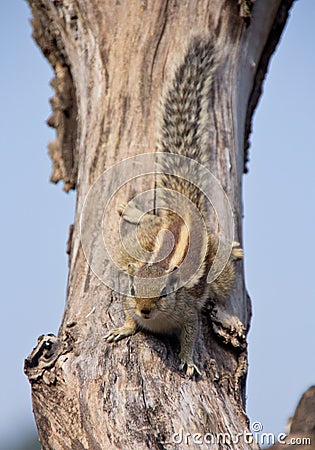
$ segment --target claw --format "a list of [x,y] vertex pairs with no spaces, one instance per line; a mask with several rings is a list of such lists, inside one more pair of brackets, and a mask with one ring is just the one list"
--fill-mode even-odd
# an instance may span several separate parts
[[187,366],[186,371],[186,375],[190,377],[190,378],[196,373],[201,376],[201,373],[197,366],[193,363],[189,363],[186,361],[185,361],[181,363],[179,367],[179,370],[183,370],[185,366]]
[[116,328],[111,330],[107,333],[105,334],[104,338],[108,343],[117,342],[122,339],[131,335],[134,334],[134,331],[132,331],[123,327],[119,328]]
[[122,215],[127,206],[127,204],[128,203],[124,202],[122,203],[121,203],[117,210],[120,216],[121,215]]
[[235,241],[233,241],[232,246],[232,256],[236,259],[243,259],[244,255],[244,251],[243,250],[240,246],[240,243]]

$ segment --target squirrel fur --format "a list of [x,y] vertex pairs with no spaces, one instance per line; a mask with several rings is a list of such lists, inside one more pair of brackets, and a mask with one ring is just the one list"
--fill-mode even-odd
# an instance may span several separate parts
[[[181,347],[180,354],[180,370],[186,368],[187,375],[191,376],[200,371],[193,359],[195,342],[199,331],[199,320],[200,312],[208,300],[221,301],[228,297],[234,284],[235,275],[234,262],[243,257],[243,251],[238,242],[233,242],[230,257],[220,274],[213,282],[207,284],[207,275],[216,256],[218,245],[218,236],[208,233],[203,233],[195,257],[198,261],[198,269],[192,278],[184,286],[180,285],[180,276],[177,270],[185,257],[189,240],[189,229],[194,226],[194,218],[190,209],[182,207],[181,216],[167,208],[168,202],[174,192],[182,194],[195,206],[202,217],[206,219],[207,211],[206,202],[201,188],[208,182],[197,169],[193,176],[198,182],[198,186],[186,180],[188,168],[183,164],[177,167],[176,176],[172,175],[174,160],[163,157],[157,177],[157,187],[163,188],[162,201],[165,205],[158,214],[145,214],[132,203],[122,205],[119,210],[123,220],[137,225],[137,236],[141,248],[152,253],[151,261],[143,262],[142,254],[130,256],[124,248],[120,247],[119,264],[129,274],[130,294],[124,298],[125,323],[122,327],[111,330],[105,336],[106,342],[114,342],[131,335],[142,328],[155,333],[178,333]],[[207,124],[211,103],[211,91],[217,67],[216,49],[211,41],[195,37],[189,45],[182,63],[177,68],[173,79],[164,96],[160,129],[157,145],[157,152],[176,154],[192,159],[205,166],[209,166],[209,136]],[[167,242],[167,231],[170,231],[175,239],[173,250],[164,258],[160,257]],[[148,279],[148,283],[143,283],[143,279]]]

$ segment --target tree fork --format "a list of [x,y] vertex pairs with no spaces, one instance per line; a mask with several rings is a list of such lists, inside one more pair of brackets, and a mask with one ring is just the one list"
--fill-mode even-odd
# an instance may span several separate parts
[[[86,261],[80,242],[80,217],[85,199],[91,185],[107,169],[115,163],[133,155],[154,151],[157,127],[156,112],[163,88],[172,75],[174,67],[191,35],[215,36],[222,53],[214,90],[214,113],[210,120],[213,138],[210,170],[215,174],[227,194],[235,216],[236,239],[240,240],[242,209],[241,197],[242,175],[246,160],[252,114],[258,101],[270,57],[276,46],[287,19],[292,0],[229,0],[155,1],[101,2],[94,0],[29,0],[33,15],[34,38],[55,70],[53,112],[47,123],[57,129],[57,139],[48,146],[54,165],[51,181],[63,181],[65,190],[77,188],[77,201],[75,221],[68,243],[69,269],[67,301],[63,319],[57,337],[52,335],[41,336],[36,347],[26,360],[25,370],[31,384],[33,408],[43,449],[152,449],[185,448],[185,438],[191,448],[209,448],[209,438],[223,432],[230,436],[230,449],[256,449],[256,444],[247,442],[244,436],[249,431],[244,399],[247,370],[247,352],[246,335],[250,326],[251,306],[244,284],[243,273],[239,267],[236,286],[229,300],[222,305],[211,305],[203,314],[196,355],[203,369],[201,378],[189,380],[178,369],[178,342],[174,339],[165,339],[142,333],[111,347],[103,341],[107,330],[122,323],[123,316],[119,294],[111,291],[94,275]],[[106,227],[117,242],[117,215],[114,207],[107,217]],[[118,203],[135,194],[127,188],[114,199]],[[150,180],[138,179],[139,192],[152,187]],[[173,441],[174,433],[183,433],[182,445]],[[222,442],[214,444],[212,448],[226,448]],[[238,442],[233,442],[239,433],[244,433]]]

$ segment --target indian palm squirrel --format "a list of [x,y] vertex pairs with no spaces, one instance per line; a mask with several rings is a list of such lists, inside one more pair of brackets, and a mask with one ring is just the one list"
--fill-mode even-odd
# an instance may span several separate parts
[[[190,158],[204,166],[209,166],[209,133],[207,129],[207,121],[210,111],[212,86],[217,67],[217,52],[212,42],[202,38],[194,38],[188,46],[181,64],[176,68],[174,76],[163,97],[161,112],[161,121],[156,151],[164,154],[157,179],[156,186],[162,190],[161,198],[165,205],[157,214],[144,214],[131,202],[128,206],[122,205],[119,211],[123,220],[138,225],[137,235],[141,247],[151,255],[149,261],[144,261],[142,257],[131,256],[122,245],[119,251],[119,264],[129,275],[129,294],[123,298],[125,322],[122,327],[113,329],[106,334],[105,339],[109,342],[114,342],[132,335],[137,331],[142,329],[161,334],[178,333],[180,341],[180,370],[186,368],[186,374],[190,377],[200,372],[194,361],[194,348],[199,329],[199,320],[200,312],[208,300],[221,301],[229,296],[235,280],[235,261],[243,258],[243,251],[237,242],[232,243],[230,256],[220,274],[211,283],[207,283],[207,275],[216,256],[219,236],[208,232],[200,235],[198,248],[192,254],[197,264],[192,277],[183,284],[180,267],[186,255],[189,244],[189,230],[194,228],[194,214],[177,200],[177,212],[167,207],[174,192],[184,196],[192,203],[202,217],[206,219],[207,211],[206,200],[201,188],[208,181],[199,174],[197,168],[195,173],[196,185],[187,179],[187,166],[184,158]],[[163,258],[163,253],[169,236],[168,232],[172,233],[174,240],[173,250]],[[168,158],[167,154],[180,155],[184,160],[176,169],[176,176],[172,175],[174,171],[174,158]]]

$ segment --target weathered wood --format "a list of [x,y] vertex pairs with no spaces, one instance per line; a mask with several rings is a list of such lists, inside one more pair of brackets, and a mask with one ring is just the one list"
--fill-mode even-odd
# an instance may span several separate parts
[[[244,411],[245,385],[247,370],[246,335],[250,324],[251,308],[240,266],[235,289],[228,301],[204,312],[197,347],[197,360],[203,371],[201,379],[189,380],[178,369],[178,344],[176,339],[160,338],[142,333],[112,346],[103,342],[106,331],[123,320],[120,296],[108,288],[94,275],[85,258],[80,241],[80,218],[85,199],[91,186],[103,172],[115,163],[133,155],[154,151],[157,131],[157,109],[162,92],[191,35],[215,35],[220,53],[220,65],[214,91],[214,111],[209,120],[213,140],[210,169],[222,184],[234,211],[236,239],[241,240],[242,203],[241,198],[242,176],[244,165],[244,144],[247,140],[252,113],[257,102],[269,58],[278,40],[292,2],[288,0],[256,0],[248,26],[251,1],[214,0],[170,1],[140,0],[103,2],[92,0],[29,0],[33,14],[34,37],[56,71],[54,111],[48,123],[57,128],[57,141],[49,147],[54,164],[53,181],[64,180],[66,190],[77,186],[77,201],[75,222],[68,245],[69,258],[69,276],[66,308],[58,337],[44,336],[26,362],[26,372],[32,385],[33,407],[43,449],[142,449],[185,448],[185,444],[172,441],[174,433],[183,433],[192,448],[210,448],[206,441],[201,445],[193,440],[207,439],[220,433],[230,436],[230,449],[256,449],[256,444],[245,442],[243,434],[238,442],[233,442],[238,433],[248,432],[248,421]],[[145,177],[116,193],[106,213],[104,225],[115,246],[119,240],[117,205],[145,189],[155,186],[152,178]],[[97,217],[99,205],[95,203],[95,214],[91,210],[91,221]],[[212,448],[227,448],[224,444],[214,444]],[[187,433],[200,433],[201,437],[191,437]]]
[[278,450],[283,449],[285,444],[291,448],[297,448],[300,450],[315,450],[315,386],[312,386],[304,392],[297,406],[293,416],[288,421],[285,431],[277,436],[278,440],[275,444],[267,448],[271,450]]

